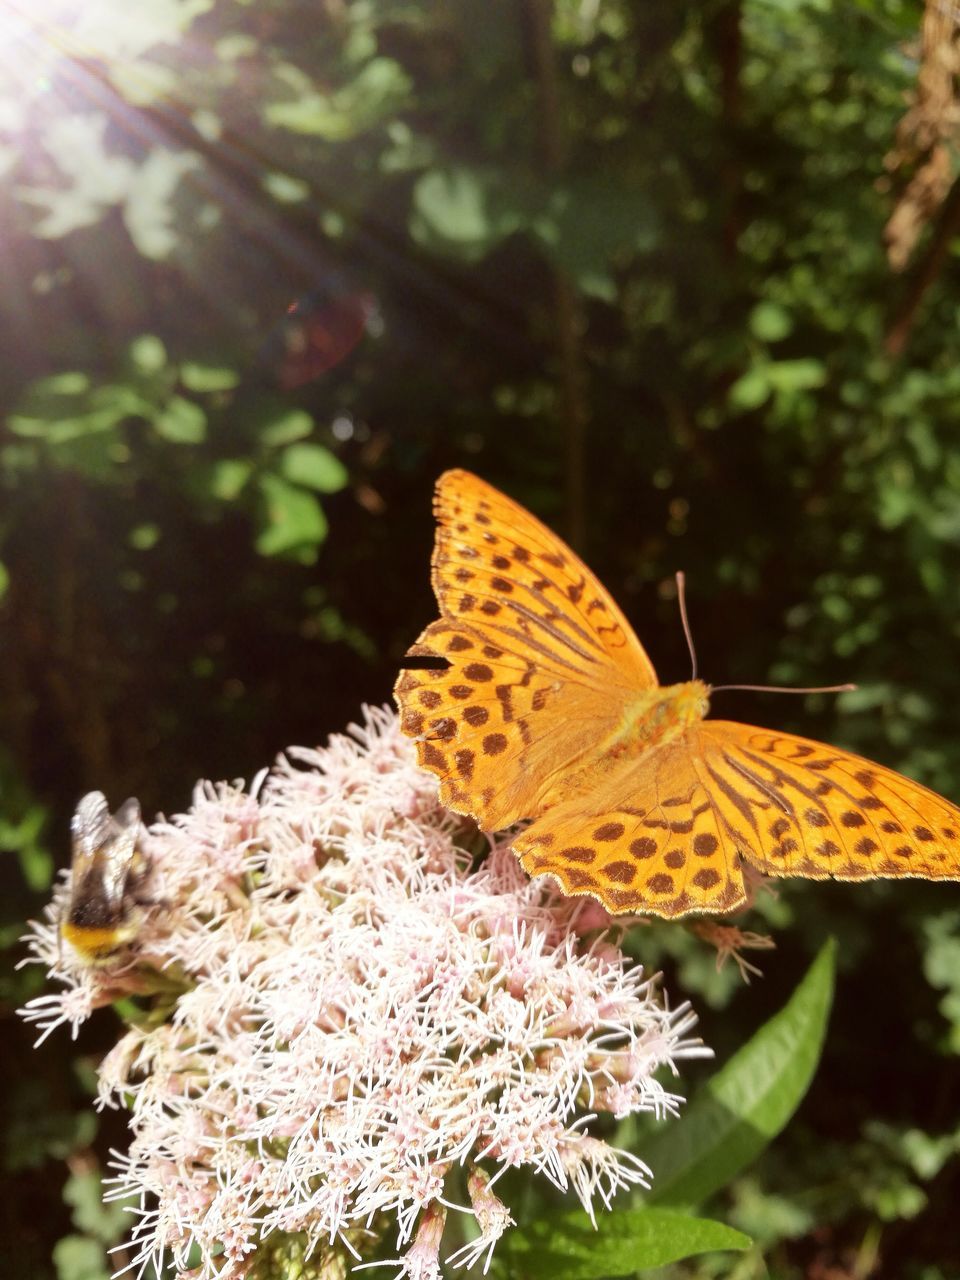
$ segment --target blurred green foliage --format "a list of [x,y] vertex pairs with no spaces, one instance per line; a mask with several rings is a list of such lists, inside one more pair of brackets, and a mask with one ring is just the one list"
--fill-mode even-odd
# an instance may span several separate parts
[[[16,8],[0,33],[0,219],[5,261],[0,307],[0,835],[4,856],[3,940],[13,960],[21,922],[45,900],[76,797],[90,787],[139,796],[147,813],[185,807],[195,777],[250,776],[288,742],[316,742],[389,693],[398,659],[433,611],[428,578],[431,482],[446,465],[468,465],[568,532],[632,618],[664,680],[684,679],[688,665],[674,605],[673,571],[686,569],[701,666],[709,680],[814,683],[856,679],[859,689],[836,700],[717,695],[717,713],[840,741],[960,798],[960,598],[960,240],[953,234],[924,289],[912,293],[924,261],[905,279],[890,273],[881,238],[900,179],[883,166],[916,74],[921,5],[907,0],[552,0],[309,0],[40,1]],[[867,1274],[942,1280],[958,1274],[958,889],[910,882],[872,886],[786,885],[755,909],[779,943],[750,989],[681,929],[644,930],[637,949],[703,1010],[703,1035],[725,1061],[785,1000],[827,934],[839,938],[837,1007],[819,1075],[791,1127],[709,1210],[758,1239],[777,1277]],[[11,1011],[43,983],[29,968],[4,979],[8,1049],[3,1070],[9,1256],[32,1277],[99,1275],[101,1236],[71,1221],[54,1160],[122,1144],[122,1124],[87,1131],[88,1074],[48,1044],[35,1054]],[[81,1066],[110,1042],[106,1014],[76,1048]],[[670,1275],[733,1274],[729,1256],[677,1266]],[[735,1274],[765,1274],[752,1253]]]

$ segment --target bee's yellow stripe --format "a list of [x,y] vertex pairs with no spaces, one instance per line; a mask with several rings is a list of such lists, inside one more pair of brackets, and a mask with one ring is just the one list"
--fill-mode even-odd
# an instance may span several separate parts
[[62,936],[81,956],[93,961],[104,958],[119,949],[128,938],[125,931],[116,927],[104,927],[98,928],[86,927],[64,922],[61,927]]

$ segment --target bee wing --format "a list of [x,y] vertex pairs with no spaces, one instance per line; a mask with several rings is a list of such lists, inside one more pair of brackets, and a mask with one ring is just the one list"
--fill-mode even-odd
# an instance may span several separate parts
[[129,798],[112,816],[104,794],[92,791],[84,796],[77,805],[71,824],[72,840],[72,869],[74,889],[92,882],[98,883],[104,899],[109,906],[117,909],[121,906],[134,859],[140,826],[140,807],[137,799]]
[[111,817],[110,822],[112,830],[111,834],[118,839],[131,840],[135,843],[139,830],[141,818],[141,812],[139,802],[136,798],[131,797],[126,800]]
[[111,817],[108,804],[103,793],[95,791],[85,794],[77,804],[71,823],[73,866],[75,874],[80,873],[91,864],[97,851],[106,843],[110,835]]

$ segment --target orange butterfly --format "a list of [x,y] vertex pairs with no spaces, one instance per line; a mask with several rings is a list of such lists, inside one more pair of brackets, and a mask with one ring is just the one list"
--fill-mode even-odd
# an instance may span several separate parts
[[527,873],[553,875],[567,895],[592,895],[610,912],[642,912],[664,917],[733,910],[746,900],[742,863],[745,858],[766,874],[854,880],[901,876],[960,880],[960,809],[917,783],[877,764],[821,743],[732,722],[705,720],[711,688],[698,680],[661,688],[646,653],[613,599],[571,549],[527,511],[472,474],[457,469],[440,476],[434,502],[438,524],[432,578],[441,613],[410,650],[419,669],[402,671],[395,688],[403,731],[416,740],[419,763],[439,777],[442,802],[490,831],[533,818],[513,843]]

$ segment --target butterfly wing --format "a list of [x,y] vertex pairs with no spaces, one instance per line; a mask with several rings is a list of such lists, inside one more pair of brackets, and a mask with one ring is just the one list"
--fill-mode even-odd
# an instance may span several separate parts
[[642,912],[670,918],[697,912],[730,911],[745,901],[742,861],[747,860],[768,875],[854,880],[899,876],[960,880],[960,808],[900,774],[845,751],[799,737],[730,722],[707,721],[693,726],[672,744],[652,750],[611,777],[587,797],[550,810],[518,836],[513,845],[528,873],[554,875],[565,893],[592,895],[611,912]]
[[432,563],[432,584],[443,614],[474,623],[486,632],[524,645],[556,663],[572,662],[581,670],[593,664],[594,679],[614,668],[622,685],[629,690],[657,686],[654,668],[618,606],[593,574],[563,541],[521,506],[470,472],[454,469],[443,474],[436,484],[434,511],[438,526]]
[[842,750],[811,740],[731,722],[707,721],[697,728],[702,756],[699,766],[715,796],[717,810],[728,835],[765,874],[858,880],[880,877],[916,877],[932,879],[960,879],[960,809],[927,788],[891,770]]
[[565,895],[591,895],[612,913],[645,913],[673,919],[695,912],[730,912],[746,900],[741,858],[727,831],[713,791],[705,782],[697,763],[697,729],[693,728],[670,744],[655,748],[623,767],[586,796],[555,807],[519,834],[512,846],[528,874],[549,874],[556,879]]
[[404,671],[394,686],[405,732],[416,738],[419,762],[440,777],[442,802],[493,830],[538,813],[558,800],[566,777],[617,727],[630,693],[657,685],[653,667],[621,611],[595,577],[563,542],[524,509],[469,472],[449,471],[438,480],[434,504],[438,525],[431,575],[442,617],[427,627],[410,651],[413,656],[445,658],[446,669]]

